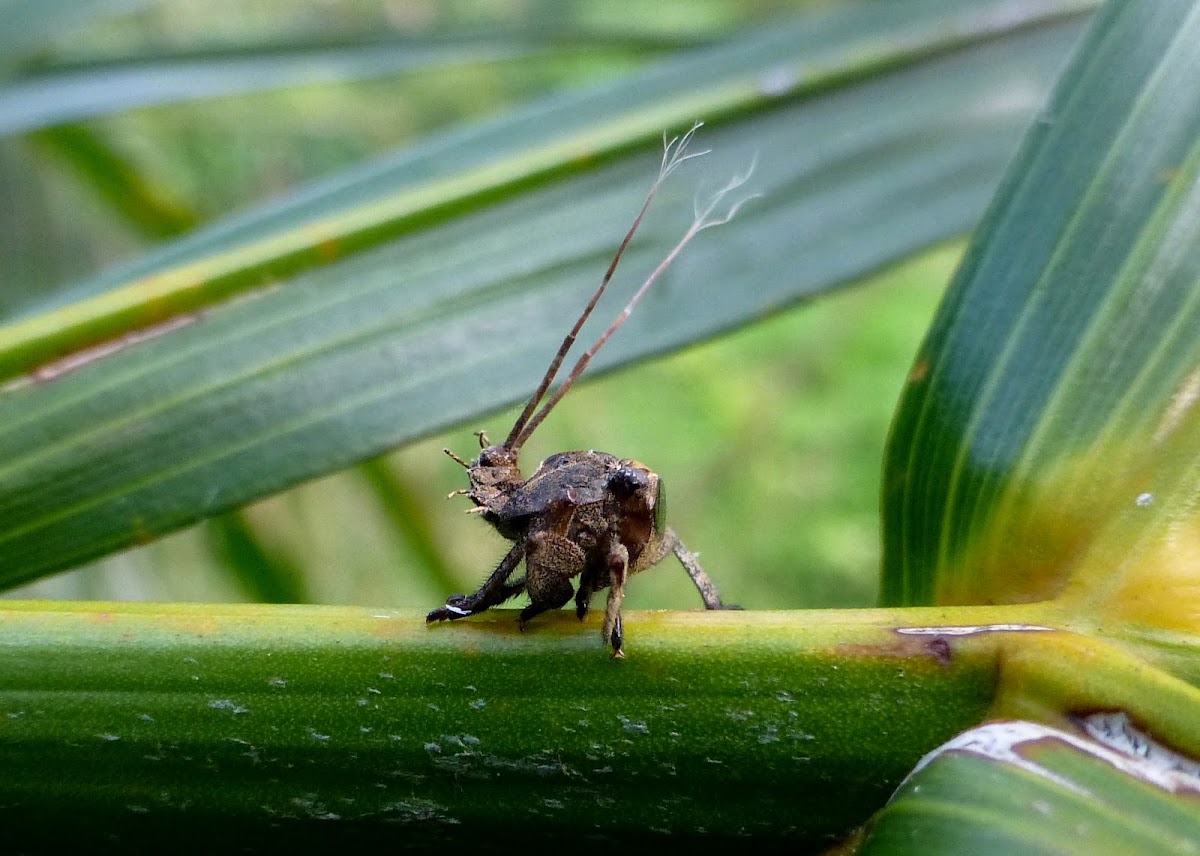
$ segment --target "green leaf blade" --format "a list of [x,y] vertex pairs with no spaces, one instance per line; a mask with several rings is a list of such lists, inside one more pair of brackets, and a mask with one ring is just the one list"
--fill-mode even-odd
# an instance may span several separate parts
[[[1105,738],[1114,739],[1111,746],[1091,735],[1060,731],[1026,722],[994,722],[966,732],[928,756],[873,821],[860,854],[921,853],[1168,854],[1190,852],[1200,846],[1200,779],[1195,761],[1177,756],[1140,734],[1121,716],[1106,714],[1088,718],[1121,724]],[[1125,742],[1132,735],[1138,743]]]
[[459,43],[424,44],[398,39],[390,42],[292,45],[246,45],[234,50],[90,63],[64,68],[42,69],[0,86],[0,136],[13,136],[131,110],[186,101],[235,96],[258,91],[367,79],[406,72],[433,71],[457,66],[533,58],[550,53],[551,47],[520,43],[516,39],[490,41],[462,39]]
[[[1196,153],[1200,140],[1200,102],[1194,97],[1200,69],[1191,47],[1200,19],[1193,4],[1146,10],[1109,6],[1020,154],[925,343],[892,430],[885,486],[885,601],[892,603],[1028,600],[1058,595],[1100,527],[1144,493],[1170,495],[1181,504],[1171,513],[1186,516],[1185,479],[1169,476],[1154,489],[1120,479],[1149,463],[1132,463],[1200,360],[1196,335],[1200,224],[1196,214]],[[1183,447],[1170,452],[1168,470],[1187,472]]]

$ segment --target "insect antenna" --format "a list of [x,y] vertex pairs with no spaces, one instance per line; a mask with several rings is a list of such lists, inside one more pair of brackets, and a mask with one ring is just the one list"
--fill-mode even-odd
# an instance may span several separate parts
[[[601,347],[624,323],[645,294],[697,234],[708,228],[725,224],[732,220],[742,205],[761,194],[750,194],[733,203],[723,215],[714,217],[713,213],[728,194],[743,186],[753,173],[756,165],[753,161],[744,174],[733,176],[724,187],[717,191],[702,205],[698,198],[694,204],[694,218],[688,230],[644,282],[611,324],[579,359],[565,380],[557,387],[537,413],[526,421],[526,413],[518,423],[523,425],[519,432],[516,427],[505,444],[516,450],[528,439],[553,408],[567,393]],[[597,292],[581,319],[572,331],[552,366],[555,372],[565,355],[567,343],[572,341],[599,296]],[[544,388],[540,388],[526,409],[530,410],[544,392]],[[548,386],[554,374],[548,373],[542,387]]]
[[658,176],[648,192],[642,206],[618,248],[605,273],[599,286],[589,300],[580,316],[564,339],[541,381],[514,425],[503,445],[515,453],[532,432],[532,428],[525,432],[526,425],[554,379],[566,356],[575,343],[576,338],[608,286],[622,257],[644,217],[657,192],[665,181],[683,162],[707,154],[708,150],[692,153],[686,151],[695,133],[704,123],[696,122],[685,134],[668,140],[664,133],[663,142],[663,155]]

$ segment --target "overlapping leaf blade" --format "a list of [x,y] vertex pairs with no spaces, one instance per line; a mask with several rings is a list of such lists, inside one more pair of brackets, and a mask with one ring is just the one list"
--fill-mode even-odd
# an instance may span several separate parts
[[[1190,852],[1200,847],[1200,826],[1197,822],[1196,802],[1200,795],[1200,767],[1141,735],[1124,717],[1105,715],[1091,719],[1105,723],[1105,738],[1042,727],[1028,722],[997,722],[966,732],[927,757],[875,819],[859,853],[869,856],[892,853],[1061,854],[1172,854]],[[1136,746],[1141,756],[1129,753]]]
[[885,599],[891,603],[1027,601],[1062,594],[1073,578],[1072,596],[1114,603],[1160,589],[1142,618],[1171,603],[1175,614],[1150,620],[1193,627],[1200,616],[1195,598],[1177,595],[1195,589],[1194,539],[1182,537],[1194,524],[1199,439],[1193,406],[1200,355],[1200,102],[1200,4],[1177,2],[1150,7],[1116,3],[1107,8],[1028,139],[962,267],[919,356],[892,430],[885,483]]

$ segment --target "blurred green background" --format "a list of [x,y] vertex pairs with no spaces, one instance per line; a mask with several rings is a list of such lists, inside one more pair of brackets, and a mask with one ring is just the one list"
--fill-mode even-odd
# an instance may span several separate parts
[[[0,142],[0,191],[14,201],[0,225],[5,314],[36,306],[40,289],[94,272],[176,234],[446,127],[490,117],[536,96],[612,78],[669,54],[816,4],[772,2],[342,2],[207,2],[67,4],[91,14],[67,19],[17,71],[34,105],[38,89],[66,75],[92,75],[106,82],[99,99],[155,100],[128,82],[162,88],[161,104],[133,110],[95,108],[102,115],[57,125],[49,103],[44,127]],[[959,250],[951,246],[735,334],[584,384],[573,391],[526,448],[525,471],[556,450],[595,448],[642,460],[665,477],[672,523],[730,600],[751,608],[870,605],[877,591],[879,473],[886,432],[905,374]],[[503,435],[515,414],[506,411],[126,553],[10,592],[7,597],[305,601],[433,608],[450,592],[472,590],[507,549],[501,538],[444,494],[466,483],[462,471],[439,452],[443,445],[470,456],[477,427]],[[632,585],[628,604],[635,608],[700,606],[687,578],[670,559]],[[287,87],[234,93],[224,81],[248,43],[277,52]],[[397,67],[405,38],[423,46],[409,68]],[[53,246],[30,249],[29,235],[53,235]]]

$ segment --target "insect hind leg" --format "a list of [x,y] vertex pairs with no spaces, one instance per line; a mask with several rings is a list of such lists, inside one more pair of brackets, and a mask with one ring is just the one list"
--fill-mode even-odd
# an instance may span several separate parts
[[742,608],[735,605],[728,605],[723,602],[715,586],[699,563],[697,555],[688,550],[673,529],[667,527],[663,541],[663,556],[669,550],[673,551],[694,583],[702,598],[706,609],[712,610],[731,609],[736,610]]
[[598,575],[593,568],[588,567],[580,576],[575,600],[577,618],[581,621],[585,620],[589,612],[591,599],[596,590],[603,587],[598,580]]
[[586,556],[578,545],[564,537],[550,532],[539,532],[529,536],[526,560],[526,587],[532,603],[521,612],[520,622],[522,627],[531,619],[542,612],[564,606],[576,592],[569,579],[583,572],[586,564]]

